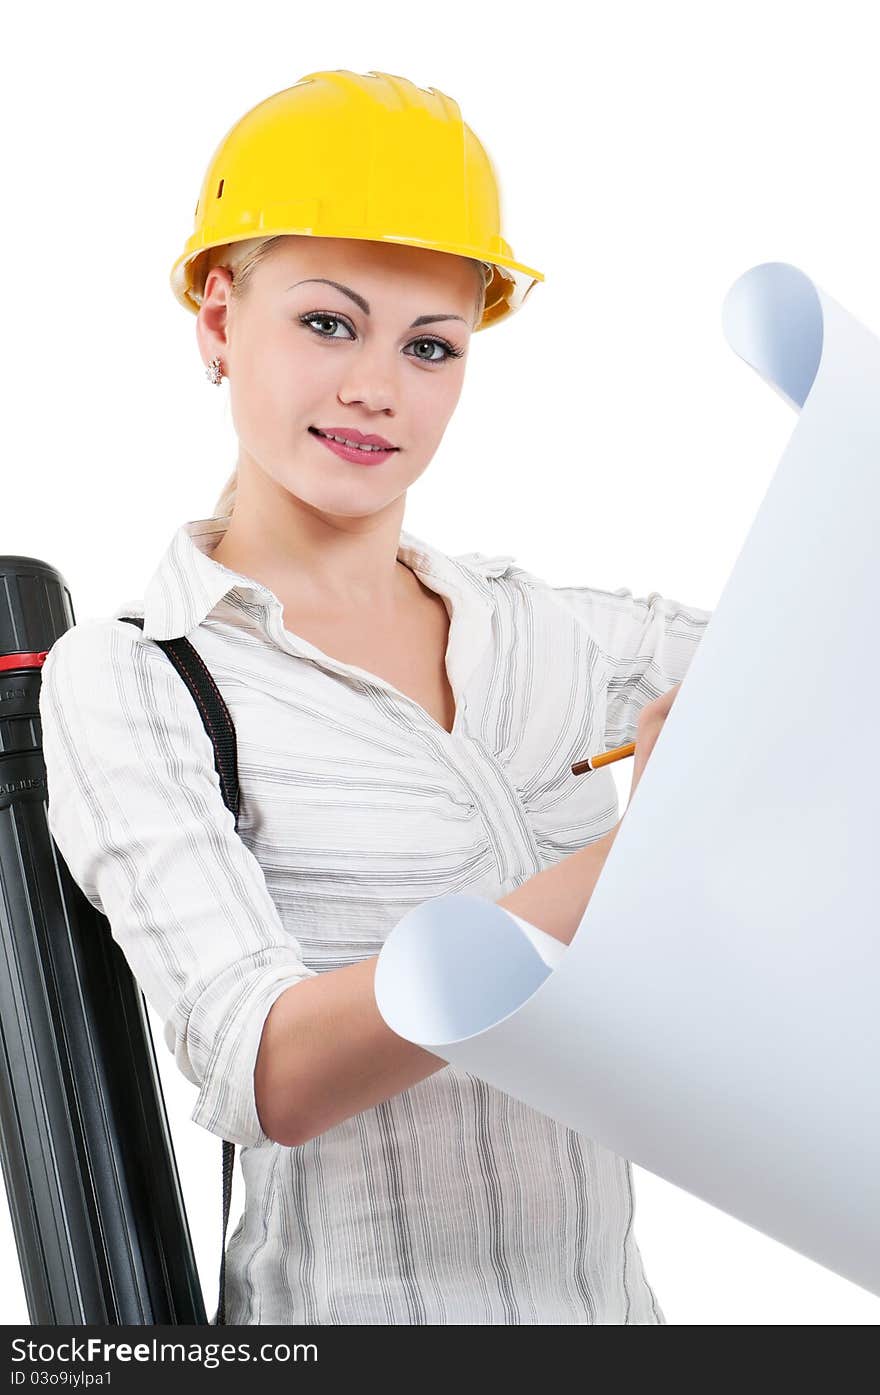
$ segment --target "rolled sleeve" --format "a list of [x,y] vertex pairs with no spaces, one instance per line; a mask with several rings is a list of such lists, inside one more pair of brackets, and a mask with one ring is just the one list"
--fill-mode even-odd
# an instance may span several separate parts
[[605,749],[610,749],[635,740],[640,709],[683,680],[713,612],[652,592],[646,597],[637,597],[625,586],[612,592],[586,586],[553,587],[554,596],[582,620],[610,667],[606,698]]
[[183,1075],[200,1089],[190,1118],[213,1134],[246,1147],[269,1142],[255,1109],[254,1070],[264,1023],[274,1002],[287,988],[316,973],[304,964],[300,943],[282,923],[259,863],[236,831],[234,817],[223,800],[212,744],[192,697],[165,654],[133,626],[118,620],[97,620],[74,626],[54,643],[44,663],[39,704],[47,782],[49,831],[75,882],[108,923],[142,992],[162,1021],[165,1041]]

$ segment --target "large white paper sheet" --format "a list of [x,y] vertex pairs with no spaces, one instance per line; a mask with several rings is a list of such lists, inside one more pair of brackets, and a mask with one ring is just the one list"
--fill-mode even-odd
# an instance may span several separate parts
[[724,302],[723,327],[731,347],[801,414],[658,740],[571,946],[566,946],[481,897],[454,894],[421,904],[394,926],[379,956],[374,988],[379,1011],[392,1030],[880,1295],[880,938],[876,929],[880,870],[875,815],[880,767],[873,709],[880,689],[880,341],[794,266],[767,262],[736,280]]

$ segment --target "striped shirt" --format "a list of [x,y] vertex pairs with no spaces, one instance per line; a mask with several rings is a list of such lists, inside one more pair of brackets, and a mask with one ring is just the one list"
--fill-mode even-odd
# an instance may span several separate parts
[[[388,933],[406,912],[428,898],[464,891],[495,900],[612,828],[620,814],[609,768],[573,778],[574,760],[634,739],[639,709],[682,679],[711,613],[660,596],[549,584],[505,556],[451,555],[401,530],[397,557],[444,600],[451,619],[446,664],[457,708],[450,734],[414,699],[365,669],[335,659],[284,627],[282,604],[270,589],[210,557],[229,520],[227,516],[181,524],[140,599],[63,633],[43,666],[40,703],[50,831],[75,880],[112,928],[182,1073],[198,1090],[191,1118],[202,1128],[240,1145],[246,1204],[228,1245],[226,1292],[229,1324],[663,1324],[666,1320],[646,1278],[635,1232],[631,1162],[452,1065],[295,1147],[268,1139],[256,1113],[253,1074],[264,1020],[278,995],[305,978],[378,954]],[[177,672],[153,640],[184,636],[196,647],[225,699],[236,727],[241,800],[239,828],[223,801],[209,736]],[[143,614],[143,630],[115,618]]]

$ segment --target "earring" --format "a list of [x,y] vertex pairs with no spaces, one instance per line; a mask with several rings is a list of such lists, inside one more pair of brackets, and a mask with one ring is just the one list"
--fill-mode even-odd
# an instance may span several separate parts
[[211,383],[219,385],[222,381],[223,375],[221,361],[219,357],[214,357],[210,362],[206,370],[206,375]]

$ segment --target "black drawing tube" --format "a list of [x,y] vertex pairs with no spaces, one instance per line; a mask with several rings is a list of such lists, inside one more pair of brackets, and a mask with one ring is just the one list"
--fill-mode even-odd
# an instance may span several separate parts
[[75,883],[48,830],[47,791],[38,703],[42,660],[57,638],[75,622],[69,590],[58,570],[31,557],[0,555],[0,1096],[0,1157],[31,1323],[55,1325],[206,1324],[205,1308],[187,1221],[145,1001],[106,921]]

